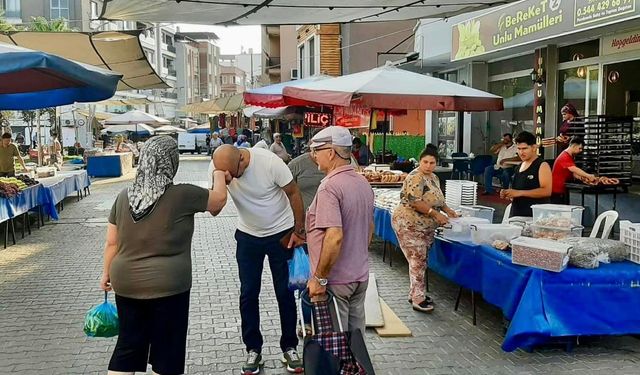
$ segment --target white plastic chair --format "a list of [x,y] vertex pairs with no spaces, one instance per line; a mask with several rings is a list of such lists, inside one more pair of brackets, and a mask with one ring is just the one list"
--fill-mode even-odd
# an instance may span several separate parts
[[505,209],[504,215],[502,220],[502,224],[508,224],[509,216],[510,218],[510,213],[512,205],[511,202]]
[[605,239],[609,238],[614,225],[617,220],[619,216],[618,212],[613,210],[609,210],[602,213],[598,216],[593,226],[590,236],[592,239],[597,237],[603,222],[604,220],[604,228],[602,234],[600,238]]

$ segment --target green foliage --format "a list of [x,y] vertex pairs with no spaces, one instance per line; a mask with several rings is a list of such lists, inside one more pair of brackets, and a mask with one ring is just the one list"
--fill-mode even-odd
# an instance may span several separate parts
[[16,29],[14,25],[7,22],[4,16],[4,11],[0,10],[0,32],[5,32],[16,31]]
[[41,16],[36,17],[31,17],[31,22],[27,25],[26,29],[27,31],[46,32],[62,32],[77,31],[77,30],[70,28],[67,20],[63,18],[51,20],[48,20]]

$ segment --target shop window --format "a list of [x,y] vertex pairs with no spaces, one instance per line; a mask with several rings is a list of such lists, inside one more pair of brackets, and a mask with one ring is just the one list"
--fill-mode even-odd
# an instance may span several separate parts
[[600,45],[598,38],[590,41],[568,46],[558,48],[559,63],[581,60],[586,58],[597,57],[599,54],[599,43]]
[[[625,62],[605,65],[604,68],[605,96],[605,114],[612,116],[627,116],[640,117],[640,84],[640,60],[634,60]],[[632,145],[633,155],[640,155],[640,122],[635,122],[634,127]],[[637,175],[640,168],[634,167],[634,175]],[[639,164],[636,160],[633,165]]]
[[534,97],[533,86],[529,75],[511,79],[489,82],[489,92],[496,95],[502,96],[504,100],[504,110],[500,112],[497,111],[489,112],[489,121],[487,134],[482,135],[488,138],[486,143],[493,144],[497,142],[504,133],[509,133],[516,134],[522,131],[534,132],[533,111],[533,105]]
[[534,54],[525,55],[509,59],[494,62],[489,64],[488,68],[489,76],[515,72],[529,69],[529,70],[533,69],[533,65],[535,60]]
[[457,151],[457,140],[458,118],[458,114],[455,112],[438,112],[438,151],[440,158],[450,158],[453,153]]
[[69,0],[51,0],[50,3],[51,19],[56,19],[63,18],[69,20]]

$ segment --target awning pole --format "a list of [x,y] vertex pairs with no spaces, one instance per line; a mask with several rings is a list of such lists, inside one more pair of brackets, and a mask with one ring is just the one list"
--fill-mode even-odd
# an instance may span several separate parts
[[42,166],[43,162],[43,155],[42,141],[41,126],[40,118],[41,112],[40,114],[40,109],[36,110],[37,132],[38,154],[38,166]]
[[382,152],[382,158],[383,164],[386,164],[386,143],[388,114],[388,110],[385,109],[384,112],[385,116],[384,117],[383,133]]

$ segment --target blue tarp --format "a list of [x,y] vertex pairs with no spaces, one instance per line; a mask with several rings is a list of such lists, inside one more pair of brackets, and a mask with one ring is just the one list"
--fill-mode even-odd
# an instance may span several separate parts
[[391,222],[391,214],[387,210],[376,207],[374,209],[374,234],[378,237],[399,247],[398,239],[392,227]]
[[511,264],[511,253],[501,252],[490,247],[436,240],[429,254],[429,268],[456,283],[480,293],[486,301],[499,307],[511,323],[502,346],[504,351],[512,351],[518,348],[530,349],[554,338],[572,336],[640,334],[640,266],[630,262],[601,264],[599,268],[591,270],[570,267],[559,273]]
[[0,198],[0,222],[4,222],[12,218],[18,217],[18,216],[36,208],[41,205],[45,213],[55,220],[59,218],[55,207],[55,203],[52,202],[47,192],[47,189],[41,184],[38,185],[32,186],[24,190],[17,196],[9,198]]
[[113,96],[119,81],[122,76],[111,71],[84,64],[39,51],[35,51],[11,45],[0,43],[0,110],[26,110],[71,104],[75,102],[93,102],[103,100]]

